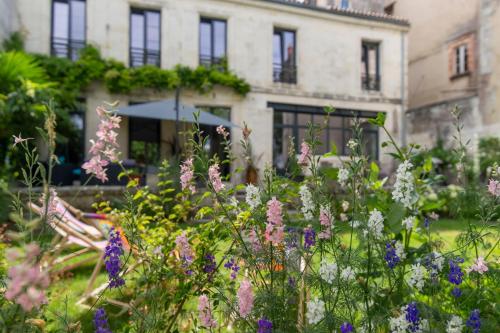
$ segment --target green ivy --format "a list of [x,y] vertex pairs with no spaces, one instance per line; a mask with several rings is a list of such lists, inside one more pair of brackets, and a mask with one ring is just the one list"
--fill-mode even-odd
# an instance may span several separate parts
[[102,81],[109,92],[126,94],[138,89],[151,89],[159,91],[175,90],[177,87],[194,89],[200,93],[210,92],[216,85],[232,88],[235,93],[244,96],[250,91],[250,85],[243,79],[228,70],[226,66],[213,67],[209,68],[202,66],[193,69],[189,67],[178,65],[173,69],[163,69],[150,65],[134,68],[129,68],[119,61],[102,58],[99,51],[94,47],[90,45],[81,50],[79,59],[75,61],[44,55],[35,55],[41,65],[46,71],[51,81],[60,84],[61,93],[70,99],[75,97],[93,81]]

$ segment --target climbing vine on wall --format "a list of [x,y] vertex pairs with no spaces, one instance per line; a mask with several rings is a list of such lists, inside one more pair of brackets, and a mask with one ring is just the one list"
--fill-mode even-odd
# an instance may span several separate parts
[[173,90],[179,87],[193,89],[201,93],[209,92],[217,85],[228,87],[241,96],[245,96],[250,90],[250,85],[243,79],[228,70],[226,66],[209,68],[202,66],[193,69],[186,66],[178,65],[173,69],[164,69],[150,65],[133,68],[126,67],[123,63],[115,60],[102,58],[99,51],[94,47],[90,45],[81,50],[80,57],[77,61],[44,55],[35,55],[41,65],[45,70],[51,81],[58,83],[62,94],[69,98],[75,97],[92,82],[101,80],[111,93],[129,93],[137,89]]

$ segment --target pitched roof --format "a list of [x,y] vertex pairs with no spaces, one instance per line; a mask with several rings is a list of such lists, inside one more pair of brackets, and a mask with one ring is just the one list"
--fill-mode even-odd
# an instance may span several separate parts
[[387,13],[371,12],[363,11],[351,9],[344,9],[337,7],[321,7],[313,4],[309,4],[303,0],[257,0],[262,1],[278,4],[289,6],[297,8],[302,8],[306,10],[312,10],[326,13],[330,13],[335,15],[346,16],[363,19],[369,20],[389,23],[398,25],[403,26],[411,26],[408,20],[404,18],[386,14]]

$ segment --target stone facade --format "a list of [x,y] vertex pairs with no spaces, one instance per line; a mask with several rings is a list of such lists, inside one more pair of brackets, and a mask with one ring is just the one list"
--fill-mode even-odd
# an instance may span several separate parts
[[[426,0],[398,0],[385,2],[392,5],[393,15],[408,17],[412,28],[409,34],[409,108],[407,114],[408,133],[409,141],[417,142],[431,148],[439,137],[451,145],[453,131],[450,111],[457,105],[464,115],[464,134],[466,140],[470,139],[473,145],[471,150],[477,149],[474,145],[482,137],[500,135],[500,88],[498,84],[500,76],[500,0],[444,0],[440,1]],[[457,73],[457,49],[460,45],[467,48],[466,73]]]
[[[323,9],[302,5],[291,5],[285,1],[205,0],[143,0],[131,2],[126,0],[86,0],[86,42],[97,46],[104,57],[114,58],[129,64],[129,16],[131,7],[152,8],[161,12],[161,66],[167,69],[182,64],[194,67],[199,65],[199,17],[223,18],[227,23],[227,56],[229,68],[251,84],[251,92],[244,98],[227,89],[218,87],[204,96],[191,91],[182,91],[181,103],[198,106],[222,106],[231,108],[231,121],[239,126],[245,121],[253,131],[253,146],[260,170],[273,161],[273,110],[268,103],[277,103],[321,107],[330,106],[352,110],[388,113],[387,125],[396,138],[400,136],[401,111],[406,108],[407,84],[406,36],[409,28],[407,22],[381,14],[375,15]],[[26,33],[26,47],[29,52],[50,53],[51,0],[17,0],[17,13],[21,19],[21,27]],[[296,31],[297,84],[273,83],[273,30],[277,27]],[[142,91],[125,96],[111,95],[97,82],[84,95],[88,111],[85,120],[86,142],[93,138],[98,124],[93,111],[102,101],[119,100],[122,106],[131,102],[173,98],[173,93]],[[366,40],[380,43],[380,91],[365,91],[361,85],[361,43]],[[162,156],[168,155],[168,143],[173,138],[173,123],[162,122]],[[128,119],[124,120],[119,139],[121,148],[126,158],[128,150]],[[392,167],[391,160],[383,153],[379,153],[383,168],[387,170]],[[240,129],[234,128],[231,133],[233,141],[238,142],[241,136]],[[384,133],[380,131],[379,144],[385,140]]]

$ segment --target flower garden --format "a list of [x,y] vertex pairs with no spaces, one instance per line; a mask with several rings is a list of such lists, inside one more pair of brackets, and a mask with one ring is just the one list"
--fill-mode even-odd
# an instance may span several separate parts
[[[224,164],[248,156],[251,146],[251,129],[244,127],[242,142],[230,142],[225,127],[217,128],[229,157],[226,161],[207,154],[203,147],[206,139],[198,125],[194,123],[186,152],[177,164],[162,163],[157,189],[143,187],[123,169],[121,176],[130,178],[120,203],[96,202],[94,215],[105,215],[109,224],[100,230],[87,220],[78,220],[74,209],[58,197],[56,190],[49,185],[56,159],[56,115],[48,104],[44,129],[40,131],[49,149],[49,164],[42,164],[32,139],[21,135],[12,138],[13,149],[25,155],[21,173],[27,192],[14,193],[3,183],[3,191],[10,194],[13,224],[4,230],[1,267],[0,326],[2,332],[305,332],[496,332],[500,326],[499,314],[498,227],[500,195],[500,168],[494,164],[486,186],[468,178],[467,145],[461,141],[460,111],[454,110],[457,144],[452,153],[457,156],[456,179],[460,186],[448,205],[455,206],[453,219],[449,219],[441,201],[434,198],[439,177],[430,157],[423,158],[417,145],[400,147],[392,138],[382,146],[398,162],[397,172],[389,178],[381,178],[378,166],[364,155],[362,143],[363,133],[358,123],[354,126],[347,159],[339,159],[343,167],[328,169],[320,167],[321,156],[315,154],[322,126],[311,124],[300,152],[290,151],[288,173],[281,177],[271,168],[264,169],[260,181],[254,184],[235,184],[221,176],[220,168]],[[107,106],[96,109],[101,122],[90,152],[92,158],[82,166],[87,173],[103,181],[108,180],[107,165],[120,161],[116,138],[121,119]],[[385,132],[385,115],[368,120]],[[235,156],[231,153],[237,144],[244,156]],[[41,194],[32,190],[38,184],[42,184]],[[327,157],[338,156],[334,148]]]

